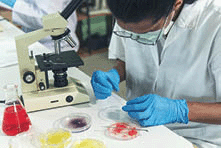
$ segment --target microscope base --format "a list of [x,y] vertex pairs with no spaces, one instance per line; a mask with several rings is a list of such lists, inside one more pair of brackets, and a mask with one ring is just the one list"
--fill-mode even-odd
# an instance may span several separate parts
[[27,112],[31,112],[59,107],[77,104],[85,103],[90,102],[90,100],[86,90],[82,84],[81,85],[80,81],[73,78],[69,78],[68,81],[69,82],[68,86],[59,88],[53,87],[52,85],[48,87],[50,88],[48,89],[43,91],[39,91],[33,92],[23,93],[23,99],[25,108]]

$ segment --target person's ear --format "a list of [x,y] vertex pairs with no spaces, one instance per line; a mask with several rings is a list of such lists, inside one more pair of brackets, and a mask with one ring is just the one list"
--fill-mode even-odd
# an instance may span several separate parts
[[176,1],[173,8],[175,11],[179,10],[179,9],[183,4],[183,0],[176,0]]

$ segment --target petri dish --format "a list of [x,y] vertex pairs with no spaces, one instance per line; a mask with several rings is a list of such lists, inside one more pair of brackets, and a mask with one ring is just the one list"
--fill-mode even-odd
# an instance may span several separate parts
[[106,148],[106,147],[103,141],[97,139],[87,138],[85,139],[79,140],[74,142],[74,144],[70,147],[73,148]]
[[116,121],[114,122],[121,121],[125,121],[125,122],[130,120],[130,119],[127,114],[126,112],[122,111],[121,107],[119,106],[110,106],[105,108],[104,108],[99,111],[98,113],[98,117],[103,120],[108,121]]
[[121,122],[132,123],[136,125],[137,126],[139,126],[139,124],[136,120],[131,118],[132,117],[129,117],[128,113],[122,110],[122,107],[118,106],[111,106],[107,107],[103,109],[98,112],[98,117],[103,120],[105,121],[114,122]]
[[111,125],[107,128],[105,132],[106,134],[106,135],[119,140],[130,140],[135,138],[140,135],[139,134],[138,130],[136,130],[136,127],[129,124],[130,123],[122,122],[119,122],[115,123]]
[[75,114],[71,114],[67,116],[63,117],[55,122],[54,126],[60,128],[68,129],[69,130],[73,133],[84,132],[82,131],[88,130],[91,126],[91,118],[88,114],[82,113],[73,113]]
[[41,148],[66,148],[71,142],[71,132],[65,129],[61,129],[61,128],[59,129],[52,129],[47,132],[40,135],[39,134],[38,140],[39,140],[38,144],[39,144]]

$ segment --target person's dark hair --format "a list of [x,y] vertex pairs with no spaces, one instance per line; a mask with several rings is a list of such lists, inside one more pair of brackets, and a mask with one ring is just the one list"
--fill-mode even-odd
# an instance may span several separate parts
[[191,4],[197,0],[184,0],[184,4]]
[[[109,8],[113,14],[113,16],[125,22],[125,23],[132,22],[138,22],[144,19],[148,18],[153,19],[153,22],[155,22],[164,16],[167,16],[172,9],[173,5],[174,4],[176,0],[107,0],[107,4]],[[184,0],[184,4],[191,4],[197,0]]]

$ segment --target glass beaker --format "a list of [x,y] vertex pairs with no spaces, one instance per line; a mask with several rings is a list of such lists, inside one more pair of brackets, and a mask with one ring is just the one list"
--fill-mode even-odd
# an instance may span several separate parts
[[31,126],[31,122],[27,114],[25,109],[20,101],[20,100],[17,93],[17,85],[7,85],[4,87],[5,93],[5,107],[3,120],[2,125],[2,130],[6,135],[10,136],[14,136],[22,132],[28,131]]

